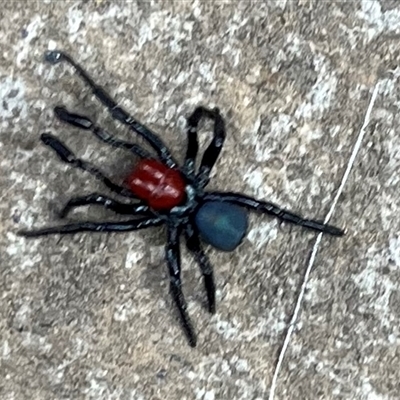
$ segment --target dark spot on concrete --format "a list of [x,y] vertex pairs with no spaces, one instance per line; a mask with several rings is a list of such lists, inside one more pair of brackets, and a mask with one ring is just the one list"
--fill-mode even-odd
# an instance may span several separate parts
[[157,371],[156,377],[159,379],[165,379],[165,378],[167,375],[167,371],[165,369],[161,369],[158,373]]
[[12,99],[10,98],[15,98],[18,94],[19,93],[19,89],[14,89],[10,90],[10,91],[7,96],[7,98]]

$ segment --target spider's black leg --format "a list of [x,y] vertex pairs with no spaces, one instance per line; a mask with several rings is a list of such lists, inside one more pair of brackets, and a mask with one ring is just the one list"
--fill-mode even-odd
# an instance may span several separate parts
[[195,347],[197,341],[195,333],[187,311],[187,305],[182,291],[181,270],[181,262],[179,238],[180,236],[180,227],[173,223],[168,224],[168,242],[166,248],[166,257],[168,265],[170,277],[170,288],[171,294],[179,312],[179,314],[182,326],[191,347]]
[[85,196],[75,197],[69,200],[60,212],[60,218],[64,218],[74,209],[78,207],[89,205],[100,205],[107,209],[111,210],[117,214],[128,215],[140,215],[147,214],[149,211],[149,207],[143,202],[138,202],[134,204],[130,204],[122,203],[113,199],[98,193],[92,193]]
[[188,224],[185,229],[186,238],[186,242],[188,250],[192,253],[195,259],[200,266],[204,281],[208,302],[208,309],[210,313],[214,314],[216,310],[215,303],[215,284],[214,279],[213,268],[209,260],[202,247],[201,243],[197,229],[194,224]]
[[97,138],[106,143],[116,148],[121,148],[125,149],[142,158],[152,158],[151,154],[142,148],[138,145],[127,142],[116,138],[108,132],[91,121],[88,117],[77,114],[69,113],[65,107],[55,107],[54,111],[58,119],[69,124],[85,130],[90,130]]
[[101,87],[97,85],[84,69],[67,54],[60,51],[49,51],[45,53],[45,60],[53,65],[63,61],[71,65],[86,84],[91,88],[94,95],[108,110],[113,118],[124,124],[141,136],[154,148],[162,161],[169,167],[174,168],[177,164],[170,152],[164,143],[157,135],[144,125],[130,115],[116,103],[106,91]]
[[259,212],[271,215],[280,219],[283,221],[321,232],[336,236],[340,236],[344,235],[345,231],[339,228],[325,224],[321,221],[306,219],[289,211],[285,210],[274,204],[260,200],[255,199],[239,193],[227,192],[226,193],[220,192],[212,192],[205,195],[204,200],[215,201],[223,201],[232,203]]
[[18,232],[18,235],[28,237],[34,237],[45,236],[55,234],[73,234],[81,232],[125,232],[134,231],[146,228],[160,225],[163,223],[162,219],[145,217],[143,218],[119,222],[89,222],[91,221],[69,224],[61,226],[43,228],[30,231],[23,230]]
[[136,198],[136,196],[129,190],[114,183],[101,172],[100,170],[89,163],[78,158],[75,155],[66,145],[62,143],[59,139],[52,135],[44,132],[41,136],[41,139],[44,144],[52,148],[63,162],[67,163],[76,168],[78,168],[89,173],[94,176],[101,181],[112,191],[120,195],[131,198]]
[[186,155],[184,165],[184,169],[189,176],[194,177],[195,173],[195,164],[199,146],[198,147],[198,142],[197,131],[199,122],[201,118],[202,114],[201,108],[199,107],[191,114],[187,120],[187,140],[188,138]]
[[202,118],[214,119],[214,129],[212,141],[204,153],[196,179],[200,187],[203,188],[208,184],[210,173],[222,149],[225,138],[225,125],[221,115],[217,108],[211,110],[204,107],[197,107],[188,120],[188,146],[185,163],[185,168],[189,173],[193,173],[196,155],[198,150],[197,133],[197,128],[199,123]]

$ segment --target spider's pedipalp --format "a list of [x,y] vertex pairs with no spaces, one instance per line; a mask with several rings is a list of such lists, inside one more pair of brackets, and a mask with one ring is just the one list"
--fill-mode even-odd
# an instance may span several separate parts
[[111,210],[117,214],[124,215],[144,215],[149,213],[149,208],[146,204],[141,201],[133,204],[128,204],[119,202],[107,196],[97,193],[92,193],[85,196],[80,196],[70,199],[60,212],[59,214],[60,218],[64,218],[74,209],[78,207],[89,205],[100,205],[107,209]]
[[54,107],[54,112],[58,119],[73,126],[77,127],[84,130],[90,130],[98,139],[107,144],[115,148],[121,148],[129,151],[138,156],[142,158],[152,158],[151,154],[138,145],[133,143],[127,142],[116,138],[104,129],[97,125],[93,122],[86,116],[81,115],[68,112],[66,108],[62,106]]
[[106,186],[112,191],[120,195],[131,198],[137,198],[131,191],[125,188],[114,183],[107,177],[96,167],[86,161],[79,159],[75,155],[66,145],[53,135],[46,133],[42,133],[41,138],[42,142],[54,150],[62,162],[69,164],[73,167],[80,169],[89,173],[98,179]]
[[58,106],[54,108],[54,112],[57,118],[60,120],[78,128],[86,130],[90,130],[93,126],[93,122],[87,117],[81,115],[75,114],[68,112],[66,108],[63,106]]

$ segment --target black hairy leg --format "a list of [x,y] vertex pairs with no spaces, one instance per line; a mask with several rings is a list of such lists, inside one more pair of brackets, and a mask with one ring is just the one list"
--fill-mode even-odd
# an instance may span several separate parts
[[133,204],[122,203],[107,196],[97,193],[92,193],[87,195],[75,197],[69,200],[60,212],[59,217],[64,219],[74,208],[90,205],[98,205],[110,210],[117,214],[126,215],[139,215],[148,214],[150,210],[148,206],[144,202],[140,201]]
[[232,203],[260,213],[268,214],[286,222],[304,227],[313,230],[329,234],[335,236],[341,236],[345,234],[344,230],[338,228],[330,225],[325,224],[321,221],[306,219],[296,214],[281,208],[273,203],[255,199],[249,196],[238,193],[230,192],[212,192],[206,194],[204,198],[209,201],[218,201]]
[[103,88],[97,85],[85,70],[66,53],[58,51],[50,51],[45,54],[45,60],[53,65],[61,62],[65,62],[71,65],[84,82],[90,87],[94,95],[108,110],[111,116],[116,120],[126,125],[146,140],[155,150],[162,161],[171,168],[177,165],[168,148],[158,136],[143,124],[129,114],[122,108],[118,104]]

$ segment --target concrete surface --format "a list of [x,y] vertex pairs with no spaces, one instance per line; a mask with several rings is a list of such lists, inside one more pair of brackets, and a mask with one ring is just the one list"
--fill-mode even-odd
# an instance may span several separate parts
[[[2,2],[0,13],[0,216],[0,396],[2,400],[46,399],[199,400],[258,400],[268,398],[274,367],[316,234],[253,216],[248,238],[234,253],[226,254],[207,249],[215,268],[218,287],[218,312],[212,319],[203,308],[205,296],[197,267],[187,254],[183,252],[185,289],[191,314],[200,338],[197,349],[188,348],[169,299],[163,251],[164,235],[161,229],[126,235],[81,234],[76,236],[26,240],[15,235],[17,229],[59,223],[55,213],[69,197],[95,190],[107,191],[87,175],[63,166],[38,140],[41,131],[53,131],[81,155],[118,177],[131,167],[133,160],[125,153],[113,151],[82,132],[56,122],[51,110],[57,103],[86,113],[127,139],[133,135],[112,121],[68,67],[43,65],[42,52],[56,47],[70,52],[126,107],[160,134],[180,156],[185,148],[184,119],[197,104],[220,107],[227,121],[228,137],[210,188],[238,190],[266,198],[311,217],[324,218],[338,187],[360,129],[374,84],[382,82],[365,140],[331,222],[349,229],[345,239],[323,238],[300,317],[279,377],[275,399],[346,399],[385,400],[400,399],[400,217],[400,112],[399,74],[387,73],[399,64],[400,5],[395,0],[226,2],[191,1],[141,2],[48,2]],[[109,215],[96,208],[75,213],[70,219],[103,218]]]

